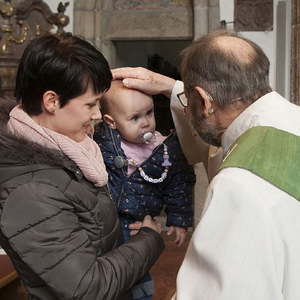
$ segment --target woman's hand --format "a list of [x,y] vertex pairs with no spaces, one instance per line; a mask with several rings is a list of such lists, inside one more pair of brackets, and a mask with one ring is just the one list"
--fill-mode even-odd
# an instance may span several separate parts
[[175,241],[174,239],[175,244],[179,247],[183,244],[186,238],[187,234],[187,229],[185,228],[173,226],[170,226],[167,232],[167,235],[171,235],[175,233]]
[[124,85],[128,88],[136,89],[150,95],[163,94],[169,98],[171,97],[172,90],[176,81],[169,77],[156,73],[144,68],[140,67],[133,68],[131,67],[125,67],[123,68],[112,69],[113,79],[122,80]]
[[138,221],[129,225],[129,229],[131,230],[130,235],[132,236],[137,234],[141,227],[148,227],[154,230],[159,233],[162,231],[161,224],[159,223],[150,216],[148,215],[147,214],[144,218],[143,222]]

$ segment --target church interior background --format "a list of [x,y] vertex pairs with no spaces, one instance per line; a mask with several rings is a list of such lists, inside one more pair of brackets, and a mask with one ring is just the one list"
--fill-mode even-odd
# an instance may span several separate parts
[[[207,33],[220,28],[226,28],[237,31],[242,35],[253,40],[263,48],[271,62],[270,80],[272,87],[292,102],[300,105],[300,2],[296,0],[154,0],[70,0],[61,2],[57,0],[1,0],[0,5],[0,60],[1,96],[13,95],[14,79],[19,59],[29,40],[48,31],[54,32],[69,31],[85,38],[101,50],[112,67],[131,66],[142,66],[180,80],[178,68],[180,61],[180,53],[188,44]],[[167,244],[167,254],[158,262],[153,271],[159,282],[158,288],[160,292],[156,299],[167,299],[175,284],[176,273],[184,254],[185,248],[180,252]],[[23,299],[24,295],[16,274],[4,255],[0,255],[0,299]],[[168,100],[159,95],[154,98],[158,130],[165,134],[173,127]],[[194,196],[195,206],[194,224],[198,224],[208,182],[203,165],[198,163],[195,167],[196,173],[200,173],[201,181],[196,184]],[[164,273],[167,268],[172,271]]]

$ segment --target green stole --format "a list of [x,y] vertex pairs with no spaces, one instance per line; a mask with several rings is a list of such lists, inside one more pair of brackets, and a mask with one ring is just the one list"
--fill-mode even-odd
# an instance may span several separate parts
[[300,200],[300,137],[290,133],[272,127],[258,126],[249,129],[234,142],[219,169],[220,170],[230,167],[246,169],[251,172],[269,182],[298,200]]

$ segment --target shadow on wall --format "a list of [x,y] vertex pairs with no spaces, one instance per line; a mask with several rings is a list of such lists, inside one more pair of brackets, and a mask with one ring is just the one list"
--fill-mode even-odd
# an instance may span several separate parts
[[[170,131],[174,129],[174,125],[170,109],[170,99],[163,95],[159,94],[153,96],[154,102],[154,107],[156,122],[157,126],[156,127],[157,131],[164,135],[169,135]],[[175,66],[174,66],[161,56],[157,54],[153,54],[155,55],[148,56],[147,63],[147,68],[151,70],[175,79],[177,80],[181,80],[179,72]]]

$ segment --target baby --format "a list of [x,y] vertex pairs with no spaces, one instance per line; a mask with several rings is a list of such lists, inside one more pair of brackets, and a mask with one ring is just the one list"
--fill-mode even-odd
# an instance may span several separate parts
[[[161,211],[165,210],[167,217],[168,235],[175,234],[175,242],[179,247],[185,240],[187,228],[192,226],[193,213],[192,204],[192,195],[195,176],[192,167],[188,165],[182,151],[176,134],[172,133],[166,137],[155,131],[156,124],[152,97],[135,90],[125,88],[121,81],[113,81],[111,87],[101,100],[101,109],[104,122],[97,127],[94,137],[95,141],[99,144],[109,176],[108,186],[112,196],[117,205],[125,241],[130,238],[129,224],[142,220],[147,213],[153,217],[160,215]],[[152,289],[148,278],[143,279],[143,283],[139,283],[132,289],[133,299],[151,299]]]

